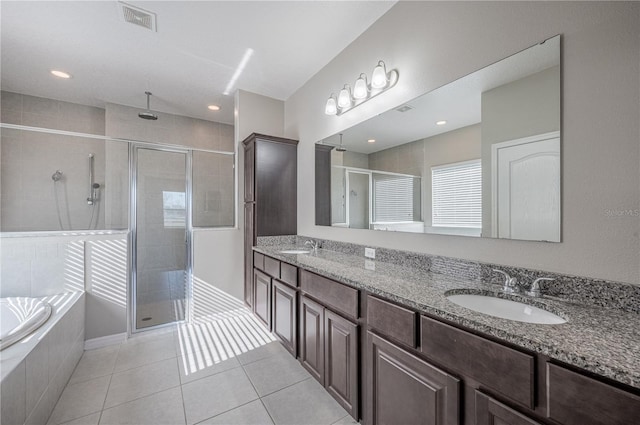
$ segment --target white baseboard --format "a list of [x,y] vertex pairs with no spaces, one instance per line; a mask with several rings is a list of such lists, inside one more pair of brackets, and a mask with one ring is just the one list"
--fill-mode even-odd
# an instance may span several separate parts
[[125,341],[127,337],[127,333],[114,334],[91,339],[84,342],[84,350],[90,350],[105,347],[107,346],[119,344]]

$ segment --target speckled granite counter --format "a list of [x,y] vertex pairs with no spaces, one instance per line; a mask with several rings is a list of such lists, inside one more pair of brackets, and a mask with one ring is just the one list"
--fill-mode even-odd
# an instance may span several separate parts
[[[445,292],[472,289],[500,294],[499,286],[389,263],[375,261],[375,271],[365,269],[365,258],[321,249],[312,254],[284,254],[279,251],[294,247],[282,246],[257,246],[254,250],[310,271],[403,304],[417,310],[490,335],[518,346],[635,387],[640,389],[640,315],[619,310],[585,306],[547,297],[534,299],[517,295],[516,299],[540,306],[565,318],[568,323],[557,325],[543,325],[518,322],[485,315],[459,306],[446,299]],[[505,298],[512,298],[501,294]]]

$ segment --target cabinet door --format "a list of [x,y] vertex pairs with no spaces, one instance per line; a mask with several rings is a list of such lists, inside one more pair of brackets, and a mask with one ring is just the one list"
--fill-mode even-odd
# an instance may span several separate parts
[[252,142],[245,146],[244,157],[244,202],[250,202],[255,201],[255,142]]
[[475,396],[475,415],[476,425],[540,425],[540,423],[527,417],[507,406],[495,400],[480,392],[476,391]]
[[358,326],[353,323],[330,311],[325,309],[325,386],[327,390],[354,418],[358,418]]
[[253,253],[252,248],[254,244],[254,215],[255,207],[254,203],[246,203],[244,207],[244,290],[244,300],[246,305],[252,308],[254,299],[253,288]]
[[415,424],[448,425],[459,424],[460,381],[454,377],[370,332],[367,333],[367,396],[368,422],[373,425],[380,424],[401,424],[408,425]]
[[302,364],[311,374],[314,378],[324,385],[324,308],[319,304],[301,295],[300,300],[300,330],[301,334],[300,345],[300,360]]
[[268,329],[271,329],[271,278],[258,270],[254,269],[254,313],[263,323]]
[[279,339],[290,353],[296,356],[297,344],[297,328],[296,315],[297,311],[296,296],[296,290],[274,279],[273,284],[272,308],[273,326],[273,332]]

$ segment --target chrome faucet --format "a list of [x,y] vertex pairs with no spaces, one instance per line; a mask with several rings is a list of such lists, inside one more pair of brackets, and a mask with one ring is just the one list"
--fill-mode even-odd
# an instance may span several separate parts
[[305,246],[309,245],[313,251],[317,251],[319,248],[320,247],[318,241],[315,241],[312,239],[305,241],[304,246]]
[[514,293],[518,292],[518,290],[517,281],[515,277],[512,277],[507,273],[501,270],[497,269],[493,269],[493,271],[502,274],[505,278],[504,282],[503,291],[507,293]]
[[534,280],[530,287],[525,293],[530,296],[535,297],[541,297],[542,295],[542,290],[541,290],[539,282],[544,281],[551,281],[555,280],[554,278],[542,277],[543,278],[538,278]]

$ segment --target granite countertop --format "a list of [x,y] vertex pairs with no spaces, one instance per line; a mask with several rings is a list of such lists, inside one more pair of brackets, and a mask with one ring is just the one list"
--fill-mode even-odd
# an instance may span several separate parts
[[469,289],[494,293],[506,298],[514,298],[502,293],[499,285],[483,283],[384,262],[375,261],[375,271],[365,268],[365,258],[322,249],[310,254],[282,254],[281,250],[297,248],[290,246],[256,246],[254,250],[318,274],[397,302],[417,310],[461,325],[516,345],[640,389],[640,315],[613,309],[585,306],[550,297],[534,298],[518,295],[517,299],[546,309],[566,319],[567,323],[555,325],[532,324],[503,319],[476,312],[454,304],[445,297],[445,292]]

